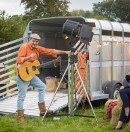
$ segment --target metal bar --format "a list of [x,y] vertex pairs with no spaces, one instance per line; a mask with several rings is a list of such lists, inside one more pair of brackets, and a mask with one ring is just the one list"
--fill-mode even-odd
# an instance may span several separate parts
[[6,66],[0,70],[0,72],[2,72],[14,67],[16,65],[14,64],[10,66]]
[[13,92],[12,94],[4,96],[5,97],[0,98],[0,102],[1,101],[8,98],[18,94],[18,91]]
[[13,79],[15,79],[15,76],[13,76],[9,78],[2,81],[0,81],[0,84],[5,84]]
[[74,45],[74,49],[75,49],[79,46],[80,42],[80,40]]
[[[114,52],[113,54],[114,50],[114,45],[113,47],[114,43],[113,39],[112,38],[111,45],[111,82],[113,79],[114,72],[113,74],[114,68]],[[114,35],[114,29],[113,31],[114,28],[111,22],[109,22],[111,26],[112,30],[111,28],[112,32],[111,37],[115,36]]]
[[0,78],[7,76],[14,73],[14,71],[9,71],[11,72],[8,72],[4,74],[0,75]]
[[[124,64],[124,45],[123,43],[121,46],[121,60],[122,58],[121,62],[122,60],[121,73],[121,81],[123,85],[124,80],[125,72],[124,74],[125,69]],[[122,24],[120,22],[119,24],[121,25],[122,29],[122,38],[124,44],[124,30],[124,29]]]
[[7,84],[4,86],[0,87],[0,90],[2,90],[6,88],[15,84],[16,84],[16,82],[12,82],[12,83]]
[[11,47],[12,48],[7,48],[4,50],[0,51],[0,54],[2,54],[2,53],[10,51],[20,47],[21,44],[19,44],[19,45]]
[[75,56],[77,53],[78,52],[83,48],[84,44],[83,42],[74,53]]
[[100,46],[101,45],[99,49],[100,54],[99,55],[99,60],[100,64],[99,71],[99,88],[101,92],[102,90],[102,78],[103,80],[102,75],[102,55],[103,57],[102,49],[103,51],[102,46],[102,25],[100,21],[98,20],[97,20],[100,26],[100,30],[99,41]]
[[74,103],[74,98],[73,98],[75,86],[74,88],[74,64],[71,64],[71,76],[70,80],[71,78],[71,83],[69,91],[69,96],[68,94],[69,101],[68,106],[69,104],[68,108],[69,106],[68,110],[69,108],[69,114],[72,115],[73,115]]
[[11,41],[0,45],[0,48],[13,44],[23,40],[26,38],[29,38],[27,37],[28,36],[24,37]]
[[3,62],[3,66],[11,62],[16,61],[16,57],[14,58],[13,58]]
[[14,52],[9,54],[2,57],[0,57],[0,60],[7,58],[11,56],[19,54],[18,53],[18,52],[17,50],[14,54]]
[[0,93],[0,96],[2,96],[8,93],[8,92],[12,92],[18,89],[16,86],[15,88],[13,88],[2,93]]
[[85,50],[86,48],[86,45],[84,45],[81,51],[82,55]]

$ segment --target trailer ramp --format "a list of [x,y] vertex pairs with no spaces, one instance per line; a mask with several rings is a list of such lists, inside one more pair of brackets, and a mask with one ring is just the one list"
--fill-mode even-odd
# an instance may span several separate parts
[[[26,95],[26,97],[24,103],[25,116],[37,117],[39,116],[38,101],[38,91],[28,91]],[[17,96],[19,95],[14,95],[16,96],[9,97],[5,99],[0,101],[0,114],[16,114],[17,106]],[[64,108],[68,105],[68,94],[63,90],[59,90],[56,95],[52,104],[50,108],[50,110],[54,110],[52,111],[54,112],[58,111]],[[46,108],[50,105],[51,102],[54,95],[54,92],[46,92],[45,96]]]

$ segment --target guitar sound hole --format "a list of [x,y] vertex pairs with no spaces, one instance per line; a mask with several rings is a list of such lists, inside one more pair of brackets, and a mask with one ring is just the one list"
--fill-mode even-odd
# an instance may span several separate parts
[[29,74],[28,68],[26,66],[26,73]]
[[36,66],[32,66],[32,70],[35,71],[36,70]]

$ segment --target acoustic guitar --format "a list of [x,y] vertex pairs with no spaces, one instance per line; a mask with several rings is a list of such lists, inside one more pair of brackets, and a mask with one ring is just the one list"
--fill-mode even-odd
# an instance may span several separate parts
[[39,64],[41,63],[37,60],[31,63],[32,62],[25,62],[22,64],[18,64],[17,68],[19,77],[24,81],[29,81],[33,78],[35,74],[40,74],[39,69],[39,68],[44,67],[49,65],[54,64],[58,62],[60,62],[61,58],[60,56],[56,59],[51,61],[45,62],[47,63]]

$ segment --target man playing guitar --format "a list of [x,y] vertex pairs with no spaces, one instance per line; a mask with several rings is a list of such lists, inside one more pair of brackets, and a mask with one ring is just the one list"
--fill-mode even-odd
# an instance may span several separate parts
[[[39,100],[38,105],[40,112],[40,116],[43,116],[46,110],[45,102],[45,98],[44,100],[46,85],[35,75],[34,74],[31,80],[26,80],[26,75],[25,78],[24,76],[25,80],[20,78],[19,71],[19,67],[15,67],[16,79],[18,88],[18,92],[17,107],[18,118],[21,123],[23,123],[25,122],[24,115],[23,103],[26,95],[27,90],[29,86],[32,86],[37,88],[39,93]],[[19,48],[17,60],[16,61],[17,65],[23,66],[21,65],[23,65],[27,62],[33,63],[34,61],[38,60],[39,54],[50,55],[54,57],[57,57],[58,54],[70,54],[70,51],[65,51],[53,49],[50,49],[39,46],[38,44],[41,38],[39,38],[41,37],[37,34],[34,33],[30,35],[30,38],[28,42],[24,44],[22,44],[20,48]],[[48,110],[47,114],[48,113],[52,113],[54,111]],[[28,72],[30,71],[26,70],[27,72],[27,74],[29,74]]]

